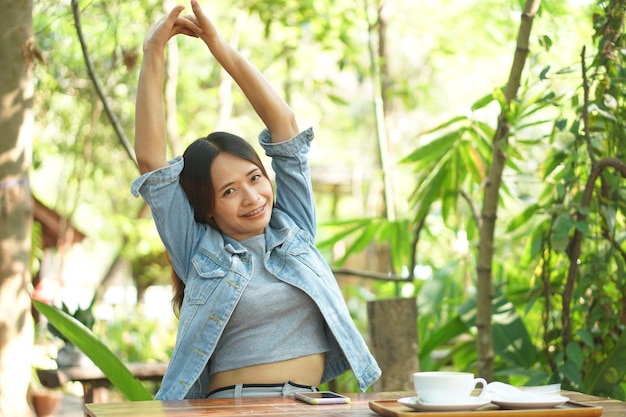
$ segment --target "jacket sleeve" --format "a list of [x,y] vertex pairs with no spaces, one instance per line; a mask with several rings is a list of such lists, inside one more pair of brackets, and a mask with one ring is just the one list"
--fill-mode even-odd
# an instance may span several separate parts
[[184,191],[177,180],[184,164],[181,156],[169,161],[168,166],[143,174],[132,183],[131,191],[134,196],[141,196],[150,207],[156,228],[163,243],[170,256],[173,267],[179,277],[185,282],[187,278],[191,264],[191,254],[195,253],[195,247],[201,240],[201,236],[205,234],[208,226],[195,222],[193,211]]
[[259,136],[259,141],[267,156],[272,157],[272,168],[276,176],[275,180],[276,188],[276,207],[287,213],[298,226],[309,233],[314,239],[316,231],[316,216],[308,156],[311,142],[314,137],[313,128],[308,128],[286,142],[272,143],[270,134],[267,129],[263,130]]

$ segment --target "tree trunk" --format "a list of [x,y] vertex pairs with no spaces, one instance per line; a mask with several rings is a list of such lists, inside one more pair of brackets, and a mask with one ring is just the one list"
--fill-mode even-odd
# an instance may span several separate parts
[[[494,250],[494,239],[500,188],[506,157],[505,153],[508,140],[510,126],[505,116],[505,108],[499,117],[492,148],[492,160],[489,172],[485,182],[485,189],[479,234],[480,238],[477,266],[477,346],[478,358],[477,369],[478,375],[489,381],[493,381],[493,363],[494,359],[493,344],[493,334],[491,322],[492,314],[492,304],[494,295],[492,279],[492,266]],[[507,105],[516,97],[528,52],[529,40],[533,19],[540,5],[540,0],[527,0],[521,17],[521,21],[514,58],[509,77],[504,93]]]
[[367,306],[371,349],[382,371],[382,376],[373,386],[374,392],[391,391],[413,391],[413,373],[419,371],[419,353],[417,333],[417,298],[396,298],[394,299],[376,300],[368,301]]
[[33,72],[34,44],[32,30],[32,0],[0,0],[0,76],[0,203],[0,416],[28,416],[32,414],[27,401],[28,388],[31,380],[31,365],[33,346],[33,325],[29,290],[31,282],[29,268],[31,248],[32,200],[28,177],[32,154],[31,149],[33,124]]
[[[378,155],[382,181],[383,203],[384,216],[390,221],[396,221],[395,200],[393,182],[393,169],[389,155],[389,142],[387,133],[384,100],[388,92],[384,89],[388,86],[385,81],[389,79],[386,52],[386,17],[383,10],[387,0],[378,1],[375,5],[376,14],[373,18],[369,16],[369,2],[364,0],[368,26],[368,48],[370,63],[370,74],[372,79],[374,112],[375,116],[376,136],[378,143]],[[374,45],[374,41],[376,29],[378,38],[378,49]]]

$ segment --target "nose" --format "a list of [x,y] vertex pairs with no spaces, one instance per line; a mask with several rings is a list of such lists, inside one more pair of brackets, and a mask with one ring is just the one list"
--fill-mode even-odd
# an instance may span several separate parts
[[255,188],[250,186],[247,186],[242,190],[243,194],[243,199],[242,201],[244,205],[252,204],[258,201],[260,197],[258,193]]

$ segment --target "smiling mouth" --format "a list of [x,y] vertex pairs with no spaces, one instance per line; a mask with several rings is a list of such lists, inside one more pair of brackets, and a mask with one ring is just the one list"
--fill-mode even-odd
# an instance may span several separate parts
[[257,215],[261,213],[265,210],[265,205],[263,205],[255,210],[244,215],[244,217],[252,217]]

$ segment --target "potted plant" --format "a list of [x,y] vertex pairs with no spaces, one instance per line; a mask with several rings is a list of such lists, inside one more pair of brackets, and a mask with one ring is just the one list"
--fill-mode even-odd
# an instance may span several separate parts
[[37,417],[51,417],[56,415],[62,404],[63,400],[63,392],[59,390],[43,389],[31,393],[32,406]]
[[51,417],[55,415],[61,407],[63,400],[63,392],[59,389],[52,389],[44,387],[40,381],[34,367],[33,369],[29,394],[30,402],[37,417]]
[[[59,368],[75,366],[81,366],[93,364],[93,362],[68,338],[49,321],[47,327],[51,334],[62,340],[64,344],[58,351],[56,360]],[[78,307],[72,314],[65,303],[62,303],[61,311],[72,317],[81,323],[90,330],[93,330],[95,320],[91,306],[85,309]]]

